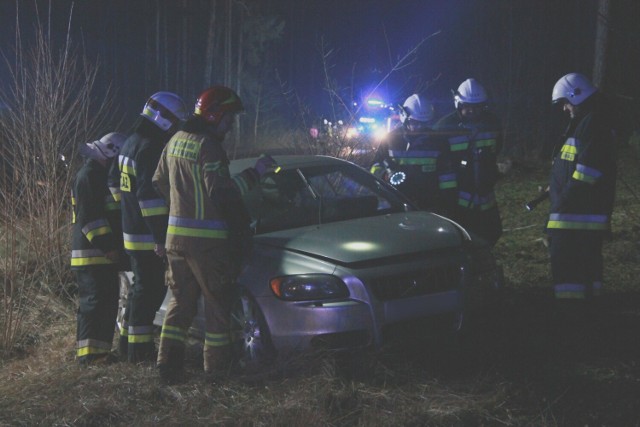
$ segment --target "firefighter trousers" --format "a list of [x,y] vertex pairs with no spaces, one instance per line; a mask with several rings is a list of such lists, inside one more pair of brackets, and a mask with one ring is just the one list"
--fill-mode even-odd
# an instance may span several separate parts
[[79,303],[77,314],[77,358],[80,363],[87,363],[97,358],[104,356],[110,352],[113,340],[118,304],[119,292],[118,271],[115,265],[100,265],[87,267],[75,270],[78,287]]
[[234,296],[235,272],[229,249],[215,248],[199,252],[187,252],[172,250],[167,252],[169,266],[167,281],[173,295],[168,307],[162,330],[158,359],[158,365],[172,366],[180,370],[184,361],[171,359],[183,354],[188,331],[197,312],[199,297],[203,296],[204,306],[205,333],[204,346],[204,372],[208,374],[228,368],[232,360],[230,329],[230,311]]
[[550,239],[549,248],[555,299],[584,299],[598,296],[601,292],[603,276],[603,259],[602,255],[603,237],[602,232],[578,230],[550,229],[549,234]]
[[[155,360],[154,327],[153,323],[157,311],[161,305],[166,294],[165,277],[165,261],[152,251],[132,251],[130,255],[133,278],[133,283],[129,291],[121,335],[121,344],[127,342],[127,358],[129,362],[135,363]],[[119,347],[124,350],[124,344]]]

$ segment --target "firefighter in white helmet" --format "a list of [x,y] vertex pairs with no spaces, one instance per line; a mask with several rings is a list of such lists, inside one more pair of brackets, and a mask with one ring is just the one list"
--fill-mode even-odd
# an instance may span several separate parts
[[402,124],[391,132],[377,150],[371,170],[373,174],[382,178],[396,187],[420,208],[445,214],[455,187],[455,183],[448,154],[448,145],[446,140],[435,135],[431,128],[435,121],[435,110],[432,102],[423,94],[411,94],[400,107],[400,117]]
[[617,170],[612,118],[603,96],[586,76],[576,73],[569,73],[558,80],[552,89],[552,103],[560,105],[569,117],[569,125],[563,137],[562,144],[553,161],[549,190],[551,206],[547,229],[550,238],[549,247],[555,297],[559,300],[590,300],[600,295],[603,278],[603,264],[602,249],[603,239],[610,230],[611,216],[613,208],[616,176]]
[[460,84],[454,95],[455,110],[438,121],[433,128],[448,140],[450,156],[455,175],[456,198],[450,209],[451,217],[470,231],[483,238],[492,245],[496,243],[502,233],[501,219],[494,191],[494,187],[498,178],[497,156],[502,147],[502,127],[498,118],[489,108],[487,91],[476,79],[470,78]]
[[248,232],[250,219],[240,194],[254,188],[265,173],[274,169],[276,163],[268,156],[259,157],[254,167],[246,169],[236,176],[230,176],[228,159],[223,143],[226,135],[232,128],[236,115],[244,109],[241,100],[233,90],[224,86],[214,86],[202,92],[198,98],[193,115],[184,126],[169,142],[163,152],[153,179],[154,184],[169,203],[170,207],[166,246],[169,267],[167,283],[172,293],[162,329],[157,365],[161,379],[169,384],[184,379],[183,365],[187,333],[196,313],[199,297],[203,296],[205,313],[204,360],[204,375],[212,380],[227,371],[232,361],[231,339],[229,321],[235,282],[242,254],[238,244]]
[[112,132],[95,141],[80,146],[80,155],[87,159],[76,175],[72,191],[73,222],[71,267],[76,276],[78,286],[79,302],[77,313],[77,360],[82,364],[104,363],[113,361],[111,350],[119,296],[118,265],[124,256],[122,238],[120,211],[118,203],[113,200],[107,185],[107,175],[110,164],[114,162],[126,138],[124,134]]
[[[166,293],[164,274],[165,270],[165,258],[164,247],[168,218],[168,208],[164,200],[152,186],[152,178],[165,144],[179,128],[188,115],[186,106],[179,96],[170,92],[157,92],[148,99],[135,126],[135,131],[126,141],[119,155],[117,180],[121,199],[124,245],[130,259],[134,280],[128,296],[126,309],[120,333],[120,355],[133,363],[155,361],[154,327],[153,321]],[[113,195],[118,196],[112,180],[110,185]]]

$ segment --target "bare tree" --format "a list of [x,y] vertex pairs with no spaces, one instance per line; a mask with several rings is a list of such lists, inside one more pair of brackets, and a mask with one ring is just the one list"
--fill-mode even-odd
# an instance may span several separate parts
[[[0,314],[1,350],[10,350],[26,327],[22,322],[27,309],[39,294],[58,294],[67,290],[65,284],[69,283],[70,224],[69,191],[74,175],[73,167],[77,143],[94,140],[103,132],[113,129],[107,121],[111,116],[112,98],[109,91],[97,97],[94,89],[99,68],[95,60],[90,60],[72,48],[68,37],[61,50],[55,48],[46,30],[36,24],[33,45],[28,45],[21,37],[21,29],[16,27],[16,51],[14,57],[3,56],[9,77],[7,90],[0,91],[0,103],[6,106],[0,118],[1,154],[9,170],[4,174],[0,191],[0,231],[0,248],[3,255],[0,260],[0,276],[4,282],[2,290],[2,310]],[[68,24],[70,29],[72,15],[70,11]],[[61,154],[65,154],[65,162],[61,162]]]
[[609,42],[610,22],[610,0],[598,0],[598,7],[596,27],[596,35],[594,59],[593,78],[594,84],[602,89],[606,82],[607,63]]

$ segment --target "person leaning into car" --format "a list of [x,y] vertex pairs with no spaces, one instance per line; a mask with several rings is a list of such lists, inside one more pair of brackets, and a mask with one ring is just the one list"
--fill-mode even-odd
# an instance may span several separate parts
[[154,185],[169,203],[169,224],[167,229],[166,250],[168,262],[167,284],[172,291],[161,333],[157,366],[162,382],[173,383],[183,379],[184,352],[187,332],[196,314],[199,297],[203,295],[205,316],[204,371],[207,378],[214,379],[228,369],[232,360],[229,324],[234,285],[238,270],[238,262],[231,235],[248,230],[250,219],[240,195],[255,186],[262,175],[276,165],[269,156],[260,157],[253,168],[248,168],[236,176],[230,177],[228,159],[222,143],[226,135],[232,128],[236,115],[243,110],[242,102],[235,92],[225,86],[214,86],[202,92],[196,103],[194,113],[182,129],[173,136],[163,151],[153,179]]
[[114,132],[103,136],[100,140],[85,144],[80,147],[80,154],[87,159],[76,175],[72,191],[73,220],[71,266],[76,276],[78,286],[79,302],[77,313],[77,360],[84,365],[95,363],[111,362],[111,349],[118,304],[119,289],[118,282],[118,262],[124,257],[119,207],[113,198],[107,185],[107,173],[110,164],[118,154],[126,138],[124,134]]

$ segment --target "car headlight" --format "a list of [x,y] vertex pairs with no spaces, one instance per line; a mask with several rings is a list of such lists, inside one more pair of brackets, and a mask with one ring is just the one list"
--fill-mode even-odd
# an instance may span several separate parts
[[284,300],[294,301],[345,298],[349,296],[349,292],[343,281],[336,276],[324,274],[305,274],[301,275],[283,276],[274,278],[270,280],[270,286],[275,295]]

